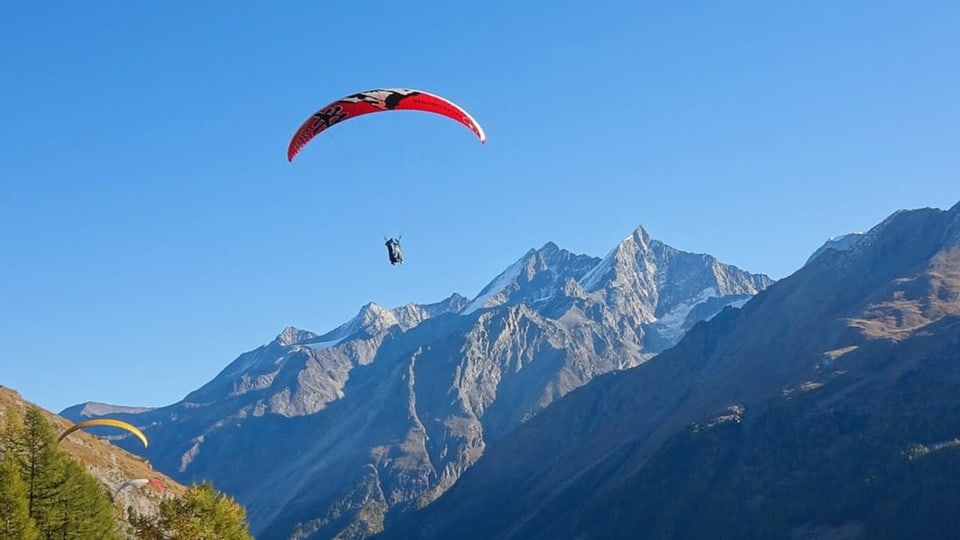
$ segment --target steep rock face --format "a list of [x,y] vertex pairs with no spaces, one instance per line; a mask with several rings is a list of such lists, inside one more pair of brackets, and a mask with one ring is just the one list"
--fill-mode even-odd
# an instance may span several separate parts
[[[929,209],[895,213],[846,250],[827,250],[793,275],[774,284],[738,310],[728,310],[693,328],[675,347],[630,370],[596,377],[487,448],[483,457],[434,503],[389,525],[382,538],[624,538],[636,535],[695,538],[730,530],[730,537],[784,537],[815,531],[850,534],[857,538],[884,533],[884,516],[863,510],[871,504],[895,505],[897,486],[916,491],[902,460],[908,442],[921,454],[960,435],[956,414],[960,384],[960,212],[960,204],[948,211]],[[859,481],[864,470],[886,483],[869,492],[846,490],[836,495],[810,479],[825,478],[818,467],[828,467],[831,474]],[[950,500],[924,496],[924,500],[948,515]],[[788,426],[803,426],[817,444],[789,440],[807,435]],[[801,446],[816,456],[808,458],[790,452]],[[844,495],[860,497],[861,507],[843,499]],[[930,532],[930,525],[896,510]],[[858,455],[857,447],[868,447],[877,454]],[[869,423],[871,410],[886,416]],[[938,420],[918,423],[918,413]],[[830,513],[830,507],[847,509],[847,514]],[[935,483],[940,473],[924,477]],[[732,492],[746,497],[731,501]]]
[[650,237],[641,226],[630,236],[625,239],[600,262],[578,281],[583,297],[592,301],[586,309],[606,324],[616,324],[621,332],[632,335],[632,339],[643,344],[650,352],[658,352],[672,345],[697,321],[710,318],[727,305],[738,306],[773,282],[765,275],[755,275],[720,262],[710,255],[683,252]]
[[489,283],[463,310],[463,314],[469,314],[480,309],[506,305],[516,305],[522,303],[532,307],[539,307],[553,299],[564,283],[570,279],[577,279],[599,263],[599,259],[584,255],[577,255],[562,249],[551,241],[538,250],[532,249]]
[[[641,362],[641,355],[607,347],[597,355],[592,340],[583,346],[566,327],[521,304],[479,314],[467,327],[452,325],[450,332],[433,341],[419,334],[437,330],[421,326],[403,336],[409,345],[397,342],[399,353],[389,352],[372,364],[380,369],[361,379],[364,390],[348,391],[338,406],[351,409],[349,414],[330,418],[323,429],[351,435],[336,438],[337,449],[328,446],[304,448],[307,457],[298,473],[328,484],[343,473],[343,487],[330,498],[303,491],[289,493],[290,500],[278,493],[251,506],[251,512],[277,512],[263,518],[272,524],[261,532],[263,538],[281,537],[292,527],[327,538],[338,533],[332,511],[302,522],[300,506],[355,510],[355,520],[362,521],[366,508],[352,504],[355,485],[377,485],[373,493],[382,493],[384,508],[399,511],[424,505],[448,488],[480,457],[487,445],[531,417],[555,399],[598,374]],[[332,453],[347,460],[362,456],[347,468],[339,460],[326,463]]]
[[[149,432],[154,444],[144,453],[158,466],[185,482],[209,477],[245,505],[256,538],[362,538],[381,530],[388,516],[421,507],[446,491],[483,455],[487,446],[537,415],[546,406],[599,375],[636,366],[675,342],[685,328],[764,289],[771,281],[722,264],[709,256],[683,253],[651,239],[640,229],[614,251],[631,254],[615,260],[573,254],[550,243],[526,253],[471,300],[457,294],[430,306],[412,304],[391,310],[369,303],[353,319],[322,335],[288,327],[272,342],[240,356],[211,381],[174,405],[140,413],[119,414]],[[580,284],[590,274],[589,289]]]

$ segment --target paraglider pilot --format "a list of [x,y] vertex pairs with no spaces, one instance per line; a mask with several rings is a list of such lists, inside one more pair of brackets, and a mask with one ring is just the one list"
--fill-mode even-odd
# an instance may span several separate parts
[[403,258],[399,239],[390,238],[386,240],[385,244],[387,247],[389,257],[391,265],[403,264]]

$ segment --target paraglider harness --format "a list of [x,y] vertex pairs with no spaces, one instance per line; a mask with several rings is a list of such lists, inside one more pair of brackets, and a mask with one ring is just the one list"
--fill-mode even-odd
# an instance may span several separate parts
[[387,239],[385,238],[389,257],[391,265],[403,264],[403,258],[399,239],[392,239],[394,238]]

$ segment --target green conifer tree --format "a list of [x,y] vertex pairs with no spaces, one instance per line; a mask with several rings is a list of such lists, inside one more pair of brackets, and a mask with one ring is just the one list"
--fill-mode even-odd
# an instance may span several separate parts
[[[16,429],[16,420],[13,420],[14,428],[9,425],[5,426],[0,437],[0,538],[27,540],[37,540],[39,536],[35,525],[29,513],[29,507],[27,493],[27,487],[22,478],[18,460],[14,454],[7,449],[7,441],[11,431]],[[7,418],[17,418],[8,411]]]
[[109,540],[122,538],[106,488],[90,475],[70,456],[58,448],[50,426],[39,409],[31,408],[26,412],[24,426],[21,435],[15,443],[21,462],[21,475],[27,487],[29,512],[43,538],[55,538],[59,540],[84,540],[88,539]]
[[132,516],[130,520],[137,532],[137,537],[142,540],[174,539],[179,540],[213,538],[220,540],[253,540],[253,536],[249,533],[245,508],[230,497],[219,492],[209,483],[205,483],[191,486],[182,497],[164,500],[161,504],[159,516],[154,517]]

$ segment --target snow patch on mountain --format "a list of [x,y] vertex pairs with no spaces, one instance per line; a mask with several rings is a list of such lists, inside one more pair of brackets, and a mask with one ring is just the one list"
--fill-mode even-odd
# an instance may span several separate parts
[[849,250],[865,237],[863,232],[854,232],[847,234],[830,238],[808,258],[805,264],[808,264],[812,261],[828,250],[832,249],[840,251],[845,251]]
[[340,338],[327,341],[323,341],[310,343],[305,343],[299,344],[313,350],[320,350],[329,348],[333,347],[342,342],[350,336],[345,336]]
[[[584,275],[578,282],[582,289],[586,292],[591,292],[597,288],[613,267],[616,253],[620,246],[614,248],[593,268]],[[628,236],[625,240],[630,238]]]
[[529,255],[529,253],[510,266],[482,290],[478,295],[461,313],[467,315],[485,307],[484,304],[502,291],[519,277],[523,269],[525,261]]
[[673,342],[677,341],[682,335],[686,331],[685,324],[690,313],[696,306],[711,298],[719,296],[716,288],[712,287],[708,287],[699,292],[697,295],[682,302],[660,317],[652,324],[661,336]]
[[748,297],[735,300],[724,304],[720,309],[713,313],[705,317],[703,320],[708,321],[712,319],[717,315],[722,312],[725,307],[730,307],[736,309],[740,309],[748,302],[754,297],[749,295]]
[[324,342],[344,339],[364,331],[371,333],[382,331],[399,324],[396,313],[373,302],[369,302],[361,308],[356,316],[333,330],[319,337]]

